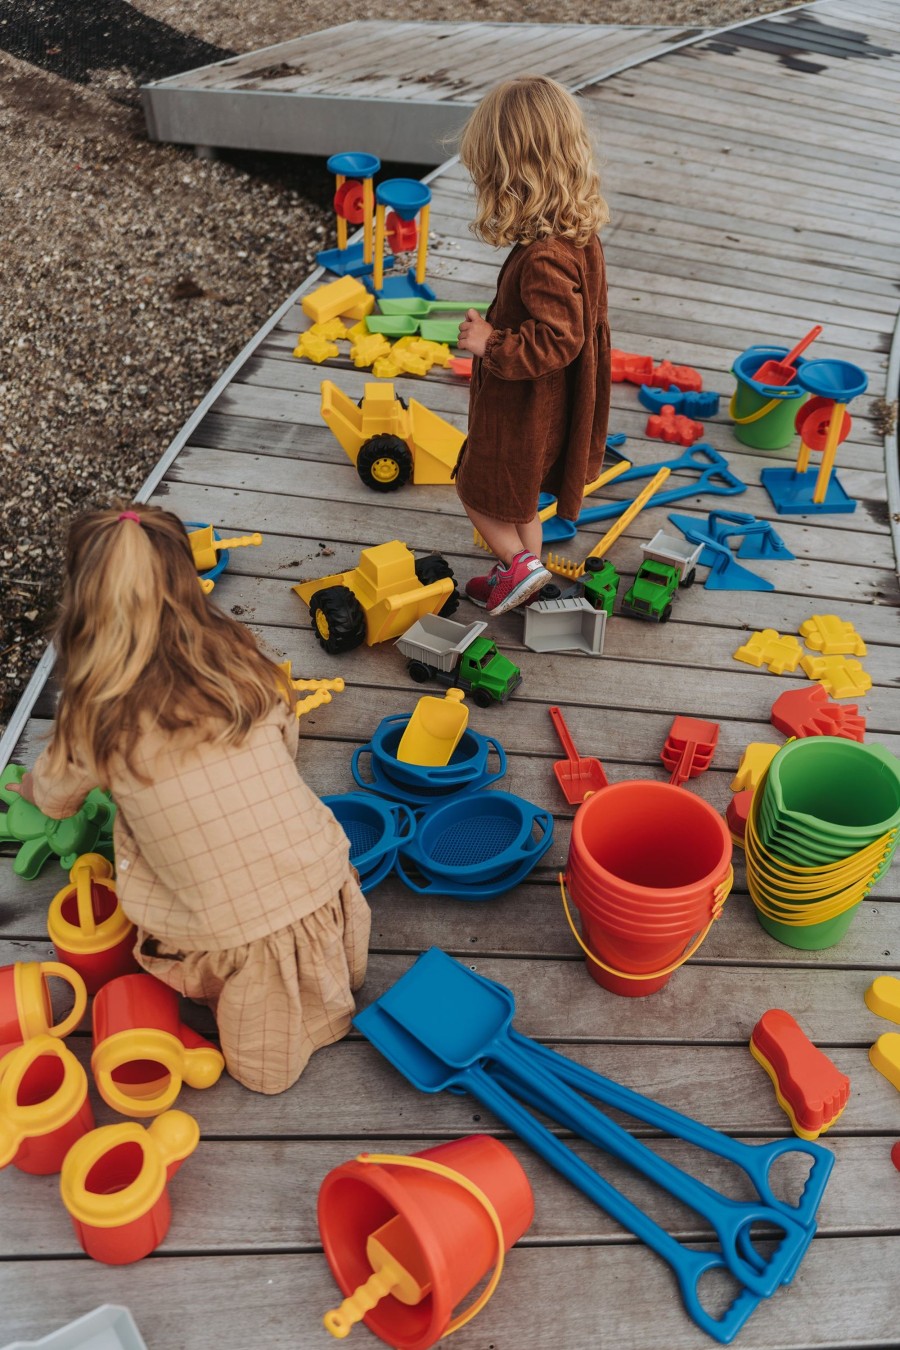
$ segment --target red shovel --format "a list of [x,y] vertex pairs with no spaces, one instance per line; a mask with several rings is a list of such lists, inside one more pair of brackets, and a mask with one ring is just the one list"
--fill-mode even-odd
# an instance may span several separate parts
[[796,369],[793,363],[796,359],[823,331],[821,324],[816,326],[781,360],[769,359],[753,374],[753,379],[759,383],[774,386],[786,386],[796,378]]
[[720,726],[714,722],[683,716],[675,716],[660,756],[664,766],[671,771],[670,783],[678,787],[688,779],[699,775],[709,768],[717,743]]
[[602,766],[598,759],[591,757],[580,757],[572,739],[561,711],[558,706],[551,706],[548,711],[567,758],[554,762],[553,769],[559,785],[568,803],[572,805],[580,805],[589,795],[609,785]]

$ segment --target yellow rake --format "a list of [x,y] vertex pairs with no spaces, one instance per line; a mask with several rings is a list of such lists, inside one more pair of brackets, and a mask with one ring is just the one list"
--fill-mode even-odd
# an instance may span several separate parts
[[642,510],[648,501],[666,480],[671,471],[668,467],[662,467],[587,555],[584,561],[576,563],[557,554],[549,553],[545,564],[550,571],[573,581],[579,578],[585,573],[585,563],[588,558],[602,557],[607,549],[616,541],[630,523]]

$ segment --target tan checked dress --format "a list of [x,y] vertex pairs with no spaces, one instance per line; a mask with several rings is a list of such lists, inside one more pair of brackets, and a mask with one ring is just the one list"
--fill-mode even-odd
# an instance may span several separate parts
[[[229,1073],[251,1090],[280,1093],[297,1080],[313,1051],[346,1035],[354,1008],[353,991],[363,984],[371,915],[349,862],[349,841],[331,812],[302,781],[294,762],[299,737],[294,712],[281,703],[238,747],[199,741],[195,730],[169,735],[152,729],[140,737],[134,758],[137,774],[115,764],[106,783],[118,807],[114,834],[118,892],[125,914],[139,927],[135,955],[144,968],[182,994],[213,1008]],[[75,766],[64,780],[48,778],[42,753],[33,769],[36,805],[57,819],[75,813],[95,783]]]

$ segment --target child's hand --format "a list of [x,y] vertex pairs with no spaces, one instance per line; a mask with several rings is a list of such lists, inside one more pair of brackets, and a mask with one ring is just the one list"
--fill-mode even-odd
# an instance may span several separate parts
[[460,324],[458,346],[462,350],[466,350],[478,357],[483,357],[488,339],[494,331],[491,325],[475,309],[468,309],[465,320]]
[[20,782],[10,782],[7,786],[9,791],[19,795],[27,802],[33,805],[35,804],[33,792],[33,778],[30,771],[26,771]]

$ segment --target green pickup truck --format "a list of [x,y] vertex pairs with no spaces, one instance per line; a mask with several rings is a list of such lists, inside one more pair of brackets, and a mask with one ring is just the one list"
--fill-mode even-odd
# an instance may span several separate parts
[[622,612],[662,623],[669,620],[672,610],[672,602],[679,586],[679,573],[677,567],[648,558],[642,563],[633,583],[623,597]]
[[488,624],[479,621],[464,625],[436,615],[424,615],[395,644],[408,661],[408,673],[417,682],[436,680],[448,687],[456,687],[470,692],[476,705],[483,707],[506,702],[522,681],[521,672],[515,664],[499,652],[494,642],[482,635]]

